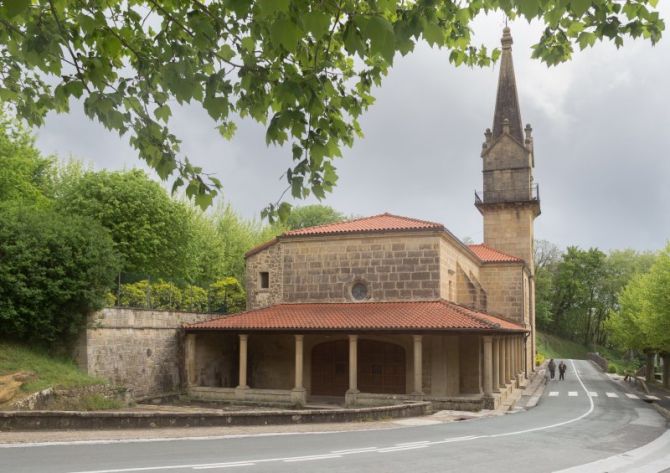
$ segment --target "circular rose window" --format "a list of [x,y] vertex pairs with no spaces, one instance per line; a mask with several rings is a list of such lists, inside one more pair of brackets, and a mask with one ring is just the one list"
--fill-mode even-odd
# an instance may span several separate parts
[[351,292],[353,299],[358,300],[365,300],[368,296],[368,289],[366,284],[362,282],[356,282],[352,287]]

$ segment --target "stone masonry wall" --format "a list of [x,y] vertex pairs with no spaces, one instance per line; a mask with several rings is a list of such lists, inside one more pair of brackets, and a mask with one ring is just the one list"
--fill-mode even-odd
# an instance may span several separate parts
[[358,280],[367,283],[369,301],[435,299],[440,297],[439,283],[440,269],[438,235],[415,235],[374,237],[340,237],[328,239],[292,241],[282,242],[283,268],[282,288],[284,302],[342,302],[351,301],[351,288]]
[[[246,258],[246,270],[245,275],[247,295],[247,310],[257,309],[281,302],[282,298],[282,272],[281,249],[281,242]],[[269,288],[265,289],[260,287],[260,272],[269,272]]]
[[480,270],[482,282],[487,289],[487,296],[488,312],[492,314],[497,314],[511,319],[520,323],[527,323],[529,311],[529,299],[527,295],[528,288],[524,295],[524,280],[527,281],[527,277],[524,273],[522,264],[502,264],[488,264],[483,266]]
[[86,329],[81,335],[75,350],[74,356],[80,367],[92,375],[106,379],[114,384],[130,388],[135,398],[175,392],[179,390],[182,382],[182,344],[180,338],[180,327],[184,324],[207,320],[221,315],[154,311],[148,310],[108,308],[92,314],[89,318]]

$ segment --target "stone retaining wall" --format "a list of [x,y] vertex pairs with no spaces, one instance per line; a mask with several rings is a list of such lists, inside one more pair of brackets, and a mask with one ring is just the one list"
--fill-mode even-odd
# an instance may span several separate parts
[[270,425],[365,421],[384,419],[421,416],[431,413],[431,404],[427,402],[416,402],[392,406],[352,409],[314,410],[299,410],[244,412],[207,412],[187,413],[153,412],[149,413],[133,412],[77,412],[55,411],[26,411],[0,412],[0,431],[56,430],[71,429],[114,429],[223,426],[246,425]]
[[180,328],[183,324],[201,322],[221,315],[118,308],[107,308],[91,315],[87,322],[87,327],[80,337],[74,351],[74,357],[81,369],[91,375],[105,379],[116,385],[128,387],[135,398],[140,398],[171,393],[179,391],[183,377],[183,345]]

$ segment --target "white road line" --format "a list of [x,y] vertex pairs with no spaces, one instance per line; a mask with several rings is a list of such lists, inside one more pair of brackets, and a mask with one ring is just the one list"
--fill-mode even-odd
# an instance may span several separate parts
[[479,436],[464,436],[466,437],[462,437],[448,438],[444,440],[440,441],[434,441],[430,443],[430,445],[434,445],[448,443],[463,441],[472,440],[479,438],[481,437]]
[[195,470],[216,469],[229,468],[249,466],[254,466],[257,464],[253,462],[241,462],[237,463],[228,463],[230,464],[223,463],[218,465],[204,466],[197,466],[191,468]]
[[660,400],[660,398],[656,396],[650,395],[646,395],[646,399],[651,400],[656,400],[656,401]]
[[627,393],[625,394],[628,398],[633,399],[639,399],[639,397],[638,396],[634,394]]
[[551,397],[555,397],[559,395],[559,392],[555,391],[550,391],[552,392],[549,392],[548,396]]
[[[568,420],[548,425],[522,430],[489,435],[448,438],[442,441],[429,442],[425,443],[422,442],[411,445],[389,447],[372,450],[364,449],[367,451],[375,451],[378,453],[387,453],[425,448],[434,445],[453,442],[475,440],[481,438],[493,438],[511,436],[552,429],[558,427],[564,426],[582,420],[594,411],[594,403],[592,397],[587,395],[589,402],[589,409],[585,412],[578,416]],[[206,464],[174,465],[147,467],[100,470],[75,473],[119,473],[182,469],[186,468],[193,469],[205,469],[208,467],[214,468],[226,464],[220,463]],[[327,454],[299,457],[277,458],[268,458],[257,460],[249,460],[248,463],[252,464],[284,461],[285,462],[292,461],[293,462],[337,458],[341,458],[342,454],[331,453]],[[574,360],[570,360],[573,370],[576,374],[576,377],[584,392],[588,394],[588,391],[575,367]],[[241,461],[234,464],[242,465],[245,461]],[[232,466],[234,462],[228,463]]]
[[402,447],[409,446],[427,444],[431,442],[426,440],[424,441],[419,441],[413,442],[401,443],[394,445],[397,447]]
[[611,392],[606,392],[606,396],[609,398],[617,398],[619,397],[618,394]]
[[598,393],[596,392],[589,392],[589,394],[588,392],[589,396],[594,397],[598,397]]
[[578,392],[574,391],[569,391],[568,394],[569,397],[574,397],[578,396]]
[[341,455],[333,454],[326,454],[322,455],[317,455],[298,457],[283,459],[283,462],[295,462],[312,461],[317,460],[328,459],[341,458]]
[[386,453],[402,451],[426,448],[430,445],[424,444],[422,445],[407,446],[401,447],[395,447],[381,448],[377,450],[377,453]]
[[365,448],[353,449],[343,450],[333,451],[330,453],[337,454],[343,454],[343,455],[359,453],[373,452],[377,450],[377,447],[369,447]]

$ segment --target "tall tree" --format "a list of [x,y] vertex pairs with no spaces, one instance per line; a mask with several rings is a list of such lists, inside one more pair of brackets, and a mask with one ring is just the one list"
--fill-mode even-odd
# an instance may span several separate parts
[[285,223],[286,227],[292,230],[325,224],[338,222],[344,220],[345,216],[331,207],[324,205],[315,204],[313,205],[303,206],[297,207],[292,210]]
[[34,137],[16,120],[11,119],[3,110],[0,102],[0,201],[19,201],[29,204],[35,203],[46,204],[50,188],[51,177],[53,172],[53,159],[44,158],[34,144]]
[[57,208],[67,214],[87,217],[98,222],[109,231],[114,241],[115,248],[123,258],[123,271],[138,273],[154,277],[181,278],[188,273],[190,261],[188,259],[189,230],[188,226],[189,216],[186,205],[170,198],[167,192],[157,183],[148,178],[145,173],[139,170],[113,172],[89,172],[64,191],[57,202]]
[[[353,0],[260,0],[256,1],[226,0],[199,1],[133,0],[114,2],[99,0],[15,0],[0,4],[0,98],[12,104],[17,114],[33,125],[41,125],[49,111],[67,112],[72,98],[81,99],[85,113],[120,134],[131,133],[130,141],[141,157],[164,178],[177,171],[176,186],[184,185],[188,196],[195,196],[199,204],[208,206],[221,183],[179,156],[179,141],[167,126],[175,103],[199,102],[227,138],[233,134],[237,118],[248,116],[267,125],[266,142],[277,144],[291,142],[293,163],[284,175],[294,198],[312,194],[321,199],[336,184],[337,176],[332,160],[362,132],[357,118],[373,103],[372,88],[379,85],[393,63],[396,53],[409,54],[420,39],[448,50],[448,58],[454,65],[488,66],[500,53],[472,43],[471,23],[478,17],[494,11],[539,22],[545,27],[532,55],[551,65],[570,59],[575,47],[583,49],[604,38],[621,47],[625,36],[645,38],[656,44],[665,25],[653,7],[657,0],[595,1],[480,0],[458,4],[451,1]],[[275,201],[265,209],[271,215],[279,208],[286,217],[288,208]]]

